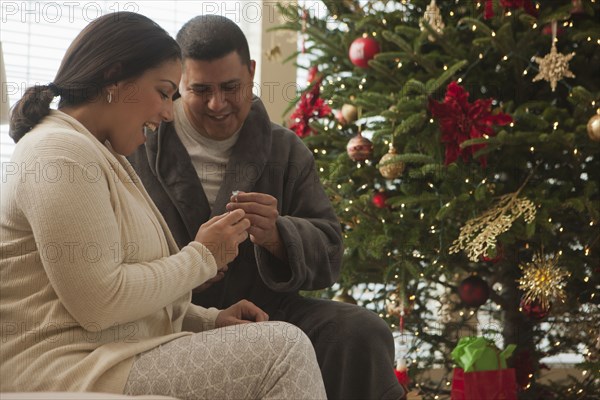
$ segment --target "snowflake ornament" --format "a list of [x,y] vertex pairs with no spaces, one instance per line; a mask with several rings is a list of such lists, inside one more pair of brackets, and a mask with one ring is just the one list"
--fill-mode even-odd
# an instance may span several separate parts
[[557,52],[555,44],[553,44],[550,53],[543,57],[534,57],[535,62],[539,64],[539,73],[533,78],[533,82],[543,79],[544,80],[550,82],[553,93],[555,91],[558,81],[564,78],[574,78],[575,76],[569,69],[569,61],[575,56],[575,52],[565,55]]

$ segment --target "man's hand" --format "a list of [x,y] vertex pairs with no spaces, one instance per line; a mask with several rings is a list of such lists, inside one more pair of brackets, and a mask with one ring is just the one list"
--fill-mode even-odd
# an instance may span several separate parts
[[251,225],[248,231],[252,242],[266,249],[281,260],[286,260],[286,255],[285,250],[278,230],[276,226],[276,222],[279,215],[277,207],[277,199],[268,194],[252,192],[248,193],[242,192],[238,192],[230,197],[230,202],[226,206],[227,211],[232,211],[240,209],[245,211],[245,218],[249,219]]
[[269,317],[265,312],[251,302],[246,300],[242,300],[237,303],[224,310],[219,313],[215,321],[215,326],[218,328],[226,326],[246,323],[255,322],[261,322],[268,321]]

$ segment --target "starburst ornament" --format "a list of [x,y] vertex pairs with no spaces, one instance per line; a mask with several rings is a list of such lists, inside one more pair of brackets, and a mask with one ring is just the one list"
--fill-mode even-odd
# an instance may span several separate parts
[[566,55],[561,53],[558,53],[556,47],[556,21],[553,21],[552,26],[552,45],[550,53],[543,57],[534,57],[534,61],[539,64],[539,73],[534,77],[532,81],[544,80],[550,82],[551,88],[554,93],[558,81],[564,78],[574,78],[575,76],[569,69],[569,61],[575,56],[575,52]]
[[564,301],[565,297],[565,288],[566,284],[565,279],[570,276],[569,272],[565,271],[558,266],[559,254],[553,254],[547,258],[540,252],[534,255],[532,261],[518,265],[523,272],[523,276],[518,281],[519,285],[519,289],[524,291],[523,303],[528,304],[537,301],[545,310],[549,309],[551,300],[557,300]]
[[[423,17],[421,21],[423,21],[424,20],[429,24],[431,28],[437,32],[438,34],[442,34],[443,30],[445,27],[440,10],[437,6],[436,1],[432,0],[430,4],[427,7]],[[425,31],[426,27],[420,21],[419,25],[421,31]],[[429,34],[428,38],[432,43],[437,39],[433,36]]]

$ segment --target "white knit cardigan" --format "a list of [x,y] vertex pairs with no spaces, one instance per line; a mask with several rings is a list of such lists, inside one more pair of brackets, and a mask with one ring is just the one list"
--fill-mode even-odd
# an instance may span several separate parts
[[203,308],[190,304],[191,290],[216,274],[215,260],[207,248],[195,241],[179,251],[162,217],[152,202],[127,160],[99,141],[78,121],[64,113],[55,110],[19,141],[10,162],[5,164],[0,203],[0,391],[90,391],[122,393],[135,355],[182,336],[213,327],[219,310]]

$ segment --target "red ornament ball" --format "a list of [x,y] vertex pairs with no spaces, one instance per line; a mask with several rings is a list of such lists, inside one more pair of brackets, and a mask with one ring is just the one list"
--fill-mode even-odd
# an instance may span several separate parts
[[547,308],[543,307],[538,301],[533,301],[526,304],[522,299],[520,303],[520,308],[522,312],[532,320],[541,320],[548,316],[550,310],[550,306]]
[[347,145],[347,152],[350,158],[354,161],[363,161],[371,157],[373,150],[373,146],[371,142],[360,134],[359,134],[350,139]]
[[387,195],[383,192],[378,192],[373,196],[372,201],[372,203],[378,208],[383,208],[387,207],[386,200],[387,202]]
[[502,246],[501,245],[497,245],[495,249],[495,253],[494,254],[490,254],[486,256],[481,255],[481,259],[486,262],[489,262],[494,264],[498,262],[504,258],[504,250]]
[[372,59],[374,56],[380,52],[380,47],[378,42],[374,39],[369,37],[365,38],[361,37],[354,40],[351,45],[349,49],[349,57],[352,63],[357,66],[363,68],[368,68],[368,61]]
[[[546,24],[542,29],[542,34],[550,36],[551,34],[552,36],[552,25],[550,24]],[[556,33],[557,37],[559,37],[563,35],[565,31],[563,28],[559,27],[557,27]]]
[[572,0],[572,7],[570,12],[572,15],[581,14],[585,13],[585,11],[582,0]]
[[487,282],[477,275],[473,275],[463,280],[459,286],[458,291],[461,301],[466,305],[470,307],[478,307],[487,302],[490,292]]

